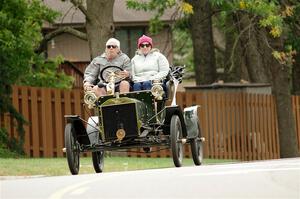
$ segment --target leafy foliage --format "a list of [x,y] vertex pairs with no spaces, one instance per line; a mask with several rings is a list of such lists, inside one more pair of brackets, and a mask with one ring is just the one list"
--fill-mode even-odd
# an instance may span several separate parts
[[173,32],[174,56],[174,65],[182,65],[180,66],[186,65],[186,69],[191,72],[194,71],[193,49],[192,44],[191,36],[189,32],[187,31],[184,30],[186,29],[175,28]]
[[183,13],[188,14],[193,14],[194,13],[193,8],[193,6],[188,3],[184,2],[183,1],[180,5],[180,9],[181,9]]
[[272,54],[282,65],[290,66],[291,67],[295,61],[293,57],[296,55],[296,51],[292,49],[292,46],[287,46],[285,52],[273,51]]
[[[54,12],[42,4],[40,0],[0,0],[0,71],[0,114],[8,112],[16,119],[17,127],[20,139],[19,141],[22,145],[23,131],[23,125],[25,122],[24,118],[15,110],[10,101],[10,97],[12,90],[11,85],[18,83],[32,84],[36,85],[37,81],[45,81],[45,83],[49,85],[54,85],[54,83],[48,84],[49,82],[54,82],[54,76],[57,80],[62,77],[67,81],[71,81],[62,75],[58,74],[56,68],[54,68],[42,57],[35,54],[34,50],[39,44],[42,38],[41,29],[44,21],[52,22],[58,14]],[[9,143],[5,143],[8,147],[12,147]],[[5,134],[1,129],[1,136]]]
[[295,23],[300,21],[299,17],[300,3],[299,1],[289,1],[289,4],[285,4],[279,1],[275,0],[229,0],[231,1],[223,0],[210,0],[212,4],[228,14],[240,11],[245,12],[254,17],[258,18],[259,25],[269,31],[270,35],[274,38],[280,37],[284,34],[289,35],[289,39],[286,42],[286,51],[280,51],[274,50],[272,54],[282,65],[292,66],[294,60],[293,57],[296,53],[295,49],[298,45],[298,39],[292,34],[290,34],[293,26]]
[[281,15],[280,6],[278,6],[278,4],[276,0],[271,1],[267,0],[238,0],[240,1],[233,0],[229,1],[221,0],[211,0],[211,3],[225,11],[230,12],[242,11],[250,13],[260,18],[259,22],[262,27],[265,27],[270,28],[270,34],[274,37],[278,37],[281,35],[283,27],[283,16]]
[[58,66],[64,61],[63,57],[57,57],[54,59],[45,61],[45,59],[40,55],[36,55],[34,58],[34,62],[35,64],[30,69],[27,74],[21,77],[17,83],[18,84],[23,85],[27,85],[41,87],[62,88],[67,89],[71,89],[74,78],[70,76],[69,76],[62,72],[58,72]]
[[[295,30],[299,27],[300,15],[300,1],[289,1],[289,4],[284,4],[277,0],[210,0],[209,2],[218,9],[223,16],[224,19],[226,15],[238,12],[242,12],[247,13],[258,20],[254,20],[261,27],[266,29],[274,39],[280,37],[284,34],[289,38],[286,42],[286,50],[282,51],[273,50],[273,56],[282,64],[292,66],[296,52],[295,49],[299,51],[300,47],[300,39],[292,32],[289,30]],[[162,26],[162,22],[159,19],[167,8],[175,7],[182,13],[186,16],[193,13],[193,7],[184,1],[164,1],[154,0],[148,1],[128,0],[127,5],[129,8],[146,11],[156,11],[156,14],[150,22],[150,31],[153,33],[157,33]],[[181,25],[181,30],[177,30],[179,25],[176,25],[174,34],[175,38],[175,63],[179,63],[182,57],[177,53],[183,53],[184,46],[192,47],[192,45],[188,45],[189,41],[184,45],[181,44],[181,40],[183,36],[183,32],[179,32],[183,30]],[[176,24],[183,24],[182,21],[186,21],[186,17],[181,17],[181,19],[176,21]],[[185,24],[185,31],[188,31],[188,24]],[[183,57],[190,57],[186,52]],[[186,36],[184,41],[188,41]],[[193,59],[188,59],[190,63]]]
[[288,33],[288,42],[287,40],[288,45],[293,45],[291,46],[299,52],[300,52],[300,25],[300,1],[299,3],[292,7],[292,13],[294,14],[288,15],[284,18],[285,23],[289,25],[288,26],[291,31],[289,32]]
[[10,157],[19,157],[23,155],[24,155],[22,143],[17,140],[14,138],[9,138],[6,129],[2,128],[0,128],[0,156],[1,158]]
[[126,5],[127,3],[127,7],[133,9],[138,10],[142,10],[146,12],[149,11],[156,11],[156,13],[154,17],[150,20],[150,32],[154,34],[156,34],[162,29],[163,25],[164,24],[160,21],[160,17],[163,15],[166,8],[171,7],[176,4],[174,0],[161,1],[157,0],[153,0],[146,2],[140,2],[137,0],[127,0]]
[[150,28],[150,32],[153,34],[157,34],[162,28],[163,27],[163,23],[160,19],[165,12],[168,8],[176,7],[176,10],[181,13],[188,15],[193,13],[193,7],[188,3],[183,0],[178,1],[174,0],[164,0],[166,1],[157,0],[143,1],[141,2],[137,0],[127,0],[127,7],[131,9],[147,11],[154,11],[155,13],[154,17],[150,20],[150,25],[149,23]]
[[186,65],[188,71],[194,71],[193,56],[191,36],[189,32],[190,25],[188,22],[188,16],[194,13],[193,6],[183,0],[179,1],[171,0],[166,1],[154,0],[143,2],[136,0],[127,0],[127,7],[131,9],[147,11],[156,11],[156,13],[150,21],[150,33],[154,34],[158,33],[161,29],[163,25],[160,18],[168,8],[175,8],[175,15],[182,17],[176,20],[176,22],[173,28],[174,56],[174,65]]

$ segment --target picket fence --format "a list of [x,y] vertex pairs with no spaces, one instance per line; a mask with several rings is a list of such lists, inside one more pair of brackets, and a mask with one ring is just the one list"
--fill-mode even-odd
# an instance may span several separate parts
[[[200,105],[198,113],[202,130],[202,134],[205,138],[204,147],[204,157],[207,158],[249,160],[259,160],[279,158],[279,140],[274,97],[271,95],[242,93],[202,92],[179,92],[177,95],[177,104],[183,108],[192,105]],[[77,114],[86,120],[91,113],[83,104],[83,92],[79,89],[68,90],[44,88],[20,86],[13,86],[12,102],[15,108],[24,115],[29,124],[25,126],[25,138],[24,149],[27,155],[31,157],[61,157],[65,156],[62,150],[64,146],[64,127],[66,123],[64,115]],[[136,157],[171,157],[170,150],[163,147],[154,147],[152,153],[142,153],[142,150],[136,149],[120,153],[127,156]],[[4,127],[8,130],[9,136],[18,138],[15,123],[12,119],[9,114],[5,114],[0,117],[0,126]],[[293,111],[295,118],[298,143],[300,143],[300,96],[292,96]],[[190,148],[188,144],[185,148],[185,157],[191,157]],[[298,144],[300,150],[300,144]]]

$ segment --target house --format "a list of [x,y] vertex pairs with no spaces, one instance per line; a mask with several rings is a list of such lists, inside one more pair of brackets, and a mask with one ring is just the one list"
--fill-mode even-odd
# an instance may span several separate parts
[[[126,8],[126,0],[115,0],[113,16],[115,25],[115,31],[114,36],[121,41],[121,50],[131,58],[133,57],[137,48],[137,39],[144,34],[148,34],[148,25],[149,21],[155,14],[148,12],[131,10]],[[89,49],[87,41],[78,38],[70,34],[66,33],[56,37],[49,42],[47,48],[47,55],[49,59],[61,54],[65,59],[65,63],[61,67],[66,73],[75,77],[74,87],[82,87],[82,81],[83,73],[86,67],[91,60]],[[43,33],[45,34],[63,26],[70,26],[76,29],[83,31],[85,30],[85,17],[79,9],[75,9],[72,3],[68,1],[54,0],[44,0],[43,2],[49,7],[63,14],[56,20],[54,24],[44,24],[43,29]],[[164,29],[158,34],[153,37],[154,46],[160,49],[163,54],[166,55],[171,64],[172,62],[172,41],[171,26],[172,21],[171,19],[173,12],[172,10],[168,10],[161,19],[165,24]]]

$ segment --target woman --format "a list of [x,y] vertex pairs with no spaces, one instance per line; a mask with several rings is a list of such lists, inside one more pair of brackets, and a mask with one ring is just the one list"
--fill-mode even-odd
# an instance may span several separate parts
[[169,73],[169,63],[167,59],[164,55],[160,53],[158,49],[153,48],[152,38],[144,35],[138,39],[138,50],[135,56],[131,59],[132,73],[132,79],[134,83],[133,88],[134,91],[145,90],[150,90],[152,86],[152,80],[158,80],[163,81]]

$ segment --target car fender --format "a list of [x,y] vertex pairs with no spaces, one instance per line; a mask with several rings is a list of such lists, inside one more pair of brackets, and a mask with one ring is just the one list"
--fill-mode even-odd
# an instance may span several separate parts
[[171,133],[170,132],[170,125],[171,117],[174,115],[178,115],[181,121],[183,137],[186,137],[187,135],[187,131],[186,126],[184,120],[183,114],[181,108],[177,105],[173,106],[166,106],[166,114],[164,124],[164,132],[167,134]]
[[194,138],[198,136],[199,134],[199,127],[198,129],[199,120],[197,112],[198,107],[200,106],[196,105],[194,106],[192,106],[184,108],[184,117],[185,125],[187,129],[187,137],[190,138]]
[[65,115],[66,120],[67,118],[67,123],[71,123],[72,124],[76,135],[76,139],[80,144],[89,145],[90,143],[89,139],[88,138],[86,130],[82,120],[79,115]]

